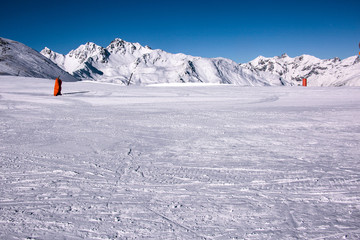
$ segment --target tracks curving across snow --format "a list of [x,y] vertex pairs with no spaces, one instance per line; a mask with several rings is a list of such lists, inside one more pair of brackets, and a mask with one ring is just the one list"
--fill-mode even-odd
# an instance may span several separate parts
[[[337,239],[360,239],[360,233],[360,161],[359,88],[244,88],[232,86],[162,87],[125,87],[87,82],[67,83],[63,86],[70,94],[55,98],[48,93],[53,86],[49,81],[9,77],[0,77],[0,142],[0,239],[47,239],[51,238],[80,239]],[[27,94],[34,81],[38,85],[34,94]]]

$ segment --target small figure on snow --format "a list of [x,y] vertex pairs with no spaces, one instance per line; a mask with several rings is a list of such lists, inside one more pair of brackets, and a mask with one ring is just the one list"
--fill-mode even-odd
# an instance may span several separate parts
[[54,92],[54,96],[62,95],[61,92],[62,79],[61,81],[59,77],[57,77],[55,81]]

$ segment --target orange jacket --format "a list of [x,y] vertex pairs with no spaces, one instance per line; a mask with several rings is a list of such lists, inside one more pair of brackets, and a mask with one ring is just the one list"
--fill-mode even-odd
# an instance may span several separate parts
[[54,92],[54,96],[62,95],[61,94],[61,87],[62,81],[58,78],[57,77],[55,81]]

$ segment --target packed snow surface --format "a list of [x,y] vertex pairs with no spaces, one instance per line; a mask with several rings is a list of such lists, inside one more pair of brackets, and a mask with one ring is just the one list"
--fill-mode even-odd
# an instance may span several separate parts
[[92,82],[75,82],[63,83],[63,96],[57,97],[52,96],[54,80],[0,76],[0,239],[360,239],[360,88],[272,87],[241,87],[230,85],[139,87],[130,87]]

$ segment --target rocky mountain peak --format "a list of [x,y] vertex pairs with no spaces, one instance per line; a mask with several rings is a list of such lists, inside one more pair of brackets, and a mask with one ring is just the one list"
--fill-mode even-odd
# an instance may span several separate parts
[[84,62],[90,58],[98,55],[103,55],[105,54],[105,50],[103,47],[99,46],[92,42],[87,42],[87,43],[80,46],[76,49],[69,52],[68,55],[71,58],[77,59],[77,60],[81,62],[81,63]]
[[284,53],[280,56],[279,57],[280,59],[289,58],[288,54],[286,53]]
[[151,48],[147,46],[145,47],[138,43],[133,43],[125,41],[119,38],[115,38],[106,48],[106,50],[110,52],[112,54],[119,54],[117,53],[124,54],[134,54],[134,52],[146,49],[147,51],[143,53],[148,53]]

